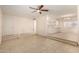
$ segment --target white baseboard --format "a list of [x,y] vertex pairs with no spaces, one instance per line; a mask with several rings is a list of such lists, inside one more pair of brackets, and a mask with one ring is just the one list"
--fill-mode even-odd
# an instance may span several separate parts
[[74,41],[69,40],[61,38],[49,36],[43,36],[45,35],[36,34],[38,35],[49,39],[61,42],[67,44],[75,46],[79,46],[79,43]]
[[27,35],[27,37],[32,35],[36,35],[32,33],[33,34],[29,33],[19,33],[21,34],[16,34],[4,35],[2,37],[2,41],[14,39],[17,39],[23,36],[24,37],[26,37]]

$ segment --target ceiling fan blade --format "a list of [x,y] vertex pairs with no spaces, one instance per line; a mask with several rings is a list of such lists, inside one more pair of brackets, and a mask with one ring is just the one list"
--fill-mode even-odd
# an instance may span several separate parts
[[30,7],[28,8],[38,10],[36,8]]
[[37,11],[33,11],[32,13],[36,12]]
[[39,10],[43,8],[43,5],[40,5],[38,9],[39,9]]
[[43,9],[40,11],[47,11],[49,10]]
[[42,12],[38,12],[41,14],[42,14]]

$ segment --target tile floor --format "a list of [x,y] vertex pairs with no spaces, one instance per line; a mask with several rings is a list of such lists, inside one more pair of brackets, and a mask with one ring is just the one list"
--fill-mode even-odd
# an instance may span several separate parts
[[[73,52],[71,53],[75,52],[79,52],[79,47],[77,46],[78,47],[74,46],[60,42],[54,40],[48,39],[44,37],[36,35],[31,35],[29,36],[21,36],[17,38],[13,39],[15,38],[10,38],[10,40],[7,40],[3,41],[1,45],[0,46],[0,52],[3,53],[64,53]],[[52,37],[52,39],[53,39],[53,38]]]

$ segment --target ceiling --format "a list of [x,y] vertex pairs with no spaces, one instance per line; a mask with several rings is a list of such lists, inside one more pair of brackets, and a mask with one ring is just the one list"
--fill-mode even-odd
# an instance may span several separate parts
[[[32,13],[33,9],[28,8],[31,6],[31,7],[35,7],[36,9],[37,5],[2,5],[4,6],[0,6],[2,8],[2,12],[5,14],[10,14],[20,16],[25,16],[36,17],[36,16],[41,14],[38,13]],[[43,12],[43,14],[52,14],[58,16],[70,13],[77,13],[77,6],[75,5],[45,5],[44,8],[49,10],[49,12]]]

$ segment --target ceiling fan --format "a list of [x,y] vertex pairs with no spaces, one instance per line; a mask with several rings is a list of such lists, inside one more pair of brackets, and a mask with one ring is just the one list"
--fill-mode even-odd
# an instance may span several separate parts
[[30,7],[28,8],[33,9],[35,10],[31,13],[35,12],[39,12],[38,13],[42,14],[42,11],[48,12],[48,10],[43,8],[44,6],[45,5],[41,5],[36,8]]

